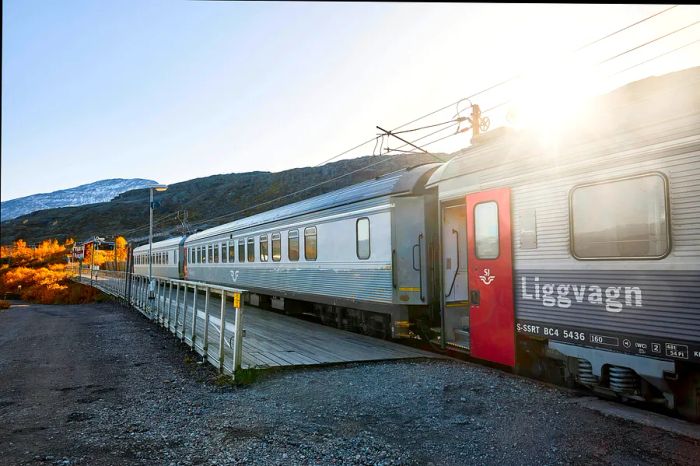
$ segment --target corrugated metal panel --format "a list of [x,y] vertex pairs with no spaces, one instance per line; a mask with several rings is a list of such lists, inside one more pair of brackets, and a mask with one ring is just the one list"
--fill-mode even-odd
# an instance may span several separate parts
[[[639,271],[626,269],[603,271],[546,270],[518,270],[515,274],[515,292],[516,314],[518,319],[555,324],[653,336],[696,342],[700,341],[700,272],[674,271]],[[542,288],[546,283],[555,285],[552,298],[557,299],[557,285],[568,285],[565,296],[571,301],[570,307],[563,308],[555,304],[549,308],[542,303]],[[612,300],[621,302],[622,308],[619,312],[606,311],[606,291],[608,287],[620,288],[620,297]],[[596,285],[603,290],[602,304],[594,304],[589,301],[590,287]],[[630,301],[626,302],[625,287],[639,287],[640,293],[638,300],[636,292],[630,292]],[[539,278],[540,299],[536,299],[534,289],[535,277]],[[571,285],[575,286],[583,299],[578,303]],[[523,291],[523,278],[527,280]]]
[[284,206],[209,229],[192,235],[189,239],[192,241],[213,236],[223,232],[236,231],[309,213],[389,195],[410,192],[423,174],[435,168],[437,164],[428,164],[423,166],[408,169],[404,169],[367,181],[328,193]]
[[393,294],[391,269],[363,268],[323,268],[311,266],[305,267],[282,267],[278,265],[265,267],[244,265],[239,267],[217,268],[192,268],[189,272],[188,279],[244,288],[255,288],[268,290],[271,295],[279,296],[285,292],[311,294],[330,297],[387,303],[391,303]]
[[[663,157],[654,161],[639,163],[616,164],[613,153],[604,160],[591,159],[587,168],[580,167],[577,173],[540,182],[526,184],[525,179],[513,180],[513,228],[516,246],[514,252],[516,269],[520,260],[541,261],[544,257],[566,261],[573,267],[578,263],[569,253],[569,213],[568,200],[571,189],[577,184],[610,179],[654,171],[662,172],[668,177],[669,183],[673,248],[668,260],[654,261],[654,267],[663,267],[677,257],[692,257],[697,259],[700,269],[700,209],[696,209],[700,195],[700,137],[698,137],[685,153],[671,157]],[[531,208],[536,209],[538,248],[525,250],[519,248],[520,222],[518,212]],[[680,169],[696,182],[686,185],[679,181],[676,172]]]

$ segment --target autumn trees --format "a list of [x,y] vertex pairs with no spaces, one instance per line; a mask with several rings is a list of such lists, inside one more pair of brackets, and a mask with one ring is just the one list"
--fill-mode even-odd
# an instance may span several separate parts
[[[74,240],[69,239],[61,245],[57,240],[48,239],[33,247],[28,246],[24,240],[16,240],[12,246],[0,246],[0,300],[6,294],[19,295],[20,299],[47,304],[71,304],[93,301],[98,294],[95,289],[70,281],[70,274],[66,267],[72,255]],[[125,238],[117,237],[111,250],[93,249],[91,243],[86,245],[83,262],[89,264],[94,251],[94,265],[101,266],[108,263],[125,262],[127,257],[127,243]]]

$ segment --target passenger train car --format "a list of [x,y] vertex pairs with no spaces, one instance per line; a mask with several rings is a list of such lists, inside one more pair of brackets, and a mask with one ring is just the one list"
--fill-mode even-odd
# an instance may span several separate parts
[[[153,243],[151,248],[152,258],[152,274],[157,277],[184,278],[184,243],[185,237],[184,236]],[[133,265],[134,273],[145,276],[149,275],[149,246],[147,244],[134,248],[133,253]]]
[[[530,132],[501,128],[474,138],[470,147],[457,153],[447,163],[418,166],[177,239],[153,243],[156,275],[230,285],[251,290],[251,303],[292,313],[311,312],[330,324],[383,337],[418,336],[447,347],[530,374],[577,382],[587,387],[625,398],[661,402],[693,419],[700,419],[700,67],[630,84],[598,99],[590,109],[594,126],[582,124],[553,140]],[[134,249],[136,273],[148,274],[147,245]]]
[[[252,304],[279,309],[291,313],[313,313],[323,321],[347,329],[384,337],[407,336],[411,314],[421,313],[435,300],[431,288],[437,282],[430,277],[428,244],[436,244],[436,226],[424,220],[435,215],[436,197],[424,192],[425,182],[439,164],[429,164],[396,172],[362,183],[192,234],[184,242],[183,264],[179,268],[159,269],[154,275],[176,278],[183,269],[188,280],[237,286],[249,290]],[[158,266],[158,254],[178,254],[181,243],[177,239],[154,243],[153,249]],[[147,260],[136,259],[136,273],[147,273]],[[136,258],[147,254],[147,245],[135,249]]]
[[631,84],[598,99],[589,109],[592,126],[581,123],[555,140],[504,130],[488,133],[435,171],[426,187],[438,189],[440,220],[442,333],[446,344],[467,348],[473,356],[541,374],[550,368],[584,385],[630,398],[659,401],[679,408],[691,417],[700,418],[700,198],[700,67]]

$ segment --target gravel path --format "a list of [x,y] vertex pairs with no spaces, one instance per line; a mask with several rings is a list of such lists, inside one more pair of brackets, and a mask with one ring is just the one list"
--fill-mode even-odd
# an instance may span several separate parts
[[461,362],[424,360],[362,364],[267,372],[250,385],[239,387],[217,384],[216,374],[206,365],[198,365],[185,346],[135,312],[110,304],[95,305],[14,307],[0,314],[0,464],[116,465],[225,464],[419,464],[424,465],[495,464],[700,464],[700,443],[687,438],[602,415],[578,405],[577,398],[561,390],[484,367]]

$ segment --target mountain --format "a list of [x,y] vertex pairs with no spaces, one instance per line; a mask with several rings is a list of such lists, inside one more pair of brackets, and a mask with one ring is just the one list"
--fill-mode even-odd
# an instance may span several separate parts
[[[203,229],[348,186],[400,169],[449,158],[443,154],[410,153],[399,156],[370,156],[344,160],[317,167],[298,168],[275,173],[261,171],[217,175],[171,184],[166,192],[154,192],[154,199],[158,205],[154,213],[154,239],[158,240],[177,234],[182,222],[177,213],[186,210],[192,230]],[[48,238],[63,240],[68,237],[83,240],[93,235],[106,236],[123,235],[130,241],[147,241],[149,222],[149,189],[134,189],[118,195],[110,201],[86,205],[42,210],[2,222],[0,229],[0,243],[7,244],[20,238],[32,243]]]
[[145,179],[117,179],[103,180],[63,190],[32,195],[3,202],[0,205],[0,221],[6,221],[30,213],[47,209],[107,202],[124,192],[134,189],[142,188],[157,182]]

